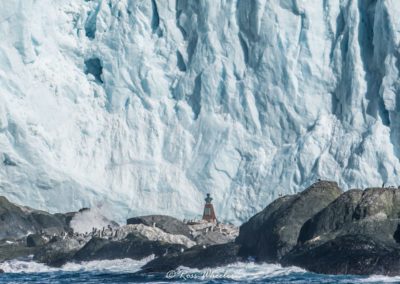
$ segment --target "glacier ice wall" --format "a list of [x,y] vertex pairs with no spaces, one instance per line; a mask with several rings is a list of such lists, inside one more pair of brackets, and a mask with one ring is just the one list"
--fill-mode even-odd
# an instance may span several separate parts
[[138,214],[162,213],[191,218],[201,213],[205,193],[210,192],[214,197],[217,213],[221,219],[238,222],[246,219],[280,194],[298,192],[318,178],[337,180],[343,188],[398,184],[400,165],[399,71],[400,67],[400,2],[396,0],[223,0],[219,1],[205,0],[81,0],[10,0],[1,4],[0,21],[0,193],[17,202],[53,211],[67,211],[89,206],[106,206],[110,214],[119,219]]

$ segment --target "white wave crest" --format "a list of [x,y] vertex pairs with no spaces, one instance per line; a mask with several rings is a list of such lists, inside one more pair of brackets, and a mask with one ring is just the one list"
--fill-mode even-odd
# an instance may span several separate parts
[[[223,278],[241,282],[242,281],[248,282],[271,279],[273,282],[275,277],[289,276],[295,274],[307,277],[310,272],[295,266],[283,267],[278,264],[262,264],[238,262],[230,265],[209,269],[193,269],[185,267],[179,267],[177,271],[182,272],[174,274],[174,279],[181,277],[193,280],[211,280],[211,278]],[[0,263],[0,268],[6,273],[41,273],[64,272],[99,272],[122,273],[133,273],[139,271],[142,266],[154,258],[154,256],[150,256],[141,260],[124,259],[110,260],[93,261],[77,263],[68,263],[59,268],[53,268],[43,264],[32,261],[27,261],[13,260]],[[393,277],[378,275],[372,275],[368,277],[362,276],[358,277],[352,276],[337,279],[333,276],[316,275],[315,281],[327,277],[338,283],[349,283],[350,280],[353,283],[400,283],[400,276]],[[193,278],[189,278],[192,275],[198,276]],[[205,278],[198,278],[199,275]]]
[[44,264],[38,263],[33,261],[29,261],[9,260],[11,261],[6,261],[2,263],[0,263],[0,269],[1,269],[6,273],[30,273],[47,272],[51,272],[59,270],[55,268],[52,268]]
[[40,273],[53,272],[64,271],[68,272],[79,271],[100,271],[104,272],[125,273],[130,273],[138,271],[143,265],[154,258],[154,256],[150,256],[141,260],[124,259],[110,260],[105,260],[93,261],[77,263],[68,263],[63,266],[59,268],[53,268],[43,264],[32,261],[26,261],[14,260],[6,261],[0,264],[0,268],[6,273]]
[[305,270],[295,266],[283,267],[278,264],[258,264],[251,262],[247,263],[241,262],[230,264],[230,265],[219,267],[211,269],[193,269],[185,267],[178,268],[185,271],[185,273],[191,273],[205,275],[206,279],[208,276],[213,277],[213,275],[220,276],[237,281],[243,280],[248,281],[257,280],[267,278],[271,278],[279,276],[283,276],[295,273],[308,273]]
[[367,278],[359,280],[361,281],[359,282],[368,283],[400,283],[400,276],[395,276],[393,277],[389,276],[377,275],[372,275]]

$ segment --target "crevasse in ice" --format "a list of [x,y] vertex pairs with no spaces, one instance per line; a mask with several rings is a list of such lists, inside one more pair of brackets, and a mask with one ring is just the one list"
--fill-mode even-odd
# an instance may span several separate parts
[[399,184],[400,157],[399,74],[400,1],[394,0],[268,0],[220,0],[145,0],[141,1],[125,0],[11,0],[0,5],[0,193],[15,202],[53,211],[67,211],[95,205],[120,220],[132,215],[158,213],[190,218],[201,214],[205,193],[212,193],[218,217],[227,221],[239,222],[245,220],[280,194],[295,193],[319,178],[337,180],[343,188]]

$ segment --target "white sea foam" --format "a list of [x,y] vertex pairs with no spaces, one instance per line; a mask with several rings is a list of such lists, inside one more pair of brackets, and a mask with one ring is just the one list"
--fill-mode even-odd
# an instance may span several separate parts
[[[97,271],[119,273],[130,273],[139,271],[142,266],[154,258],[154,256],[150,256],[141,260],[124,259],[110,260],[92,261],[77,263],[68,263],[59,268],[53,268],[43,264],[32,261],[27,261],[13,260],[4,262],[0,264],[0,269],[3,269],[7,273],[34,273],[57,272],[63,271],[67,272],[82,271]],[[297,267],[283,267],[277,264],[266,264],[244,263],[237,263],[213,269],[212,268],[212,273],[222,275],[224,274],[228,278],[235,280],[255,280],[264,278],[288,275],[294,273],[306,273],[306,271]],[[192,269],[184,267],[178,268],[188,273],[204,273],[211,270],[207,269],[200,270],[196,269]]]
[[70,225],[73,228],[74,232],[81,233],[91,232],[93,228],[100,229],[107,226],[111,224],[110,220],[109,220],[103,216],[103,212],[111,211],[111,208],[104,207],[104,205],[99,205],[87,210],[85,210],[76,214],[72,219]]
[[379,275],[372,275],[367,278],[363,279],[360,279],[360,282],[367,283],[400,283],[400,276],[391,277],[387,276]]
[[230,278],[236,280],[242,280],[246,279],[250,281],[251,280],[256,280],[256,279],[272,277],[288,275],[294,273],[306,273],[305,270],[295,266],[283,267],[278,264],[266,264],[244,263],[236,263],[228,266],[217,268],[216,271],[226,271],[226,275]]
[[237,281],[245,280],[248,281],[252,281],[262,279],[288,275],[294,273],[307,273],[305,270],[298,267],[291,266],[289,267],[283,267],[278,264],[256,264],[251,262],[247,263],[240,262],[212,269],[193,269],[185,267],[181,267],[177,270],[181,271],[185,271],[182,274],[178,273],[177,272],[176,277],[180,277],[181,274],[183,277],[190,274],[205,275],[205,278],[213,276],[211,275],[221,276]]
[[64,265],[61,269],[65,271],[102,271],[122,273],[130,273],[138,271],[142,266],[151,260],[154,259],[154,255],[153,255],[140,260],[125,259],[109,260],[93,261],[78,263],[68,263]]
[[[297,279],[310,280],[310,283],[317,283],[323,279],[327,283],[400,283],[400,276],[396,277],[392,277],[377,275],[372,275],[368,277],[360,276],[361,277],[348,276],[346,277],[329,275],[315,275],[310,277],[312,274],[303,269],[294,266],[284,267],[278,264],[260,264],[239,262],[232,264],[212,269],[193,269],[185,267],[179,267],[177,271],[182,273],[177,273],[174,280],[178,281],[180,277],[184,277],[186,283],[201,281],[211,277],[221,275],[226,279],[230,279],[234,281],[243,281],[248,282],[272,279],[270,281],[275,281],[277,277],[284,277],[280,280],[286,281],[285,276],[291,277],[295,275]],[[120,273],[133,273],[139,271],[143,265],[154,258],[154,255],[140,260],[125,259],[111,260],[93,261],[78,263],[68,263],[60,268],[54,268],[38,263],[31,261],[25,261],[13,260],[0,263],[0,268],[7,273],[46,273],[69,272],[97,272]],[[198,278],[194,278],[193,275],[198,276]]]
[[[266,263],[262,264],[237,262],[237,263],[212,269],[192,269],[185,267],[180,267],[179,270],[184,271],[183,276],[190,274],[190,273],[200,275],[224,275],[223,277],[237,281],[244,281],[248,282],[260,280],[267,280],[271,278],[287,276],[295,274],[299,277],[302,276],[306,279],[310,279],[310,284],[311,282],[315,283],[323,279],[326,283],[400,283],[400,276],[392,277],[380,275],[372,275],[368,277],[362,276],[355,276],[351,275],[347,276],[339,275],[320,275],[314,274],[314,277],[310,277],[311,273],[301,268],[293,266],[283,267],[278,264],[268,264]],[[314,282],[311,281],[314,278]]]
[[0,269],[1,269],[6,273],[30,273],[47,272],[51,272],[56,271],[59,269],[48,267],[47,265],[31,261],[26,261],[12,260],[10,261],[6,261],[2,263],[0,263]]
[[53,268],[43,264],[32,261],[24,261],[16,260],[6,261],[0,264],[0,269],[4,270],[7,273],[38,273],[51,272],[66,271],[70,272],[77,271],[98,271],[120,273],[130,273],[138,271],[143,265],[154,258],[154,256],[150,256],[141,260],[124,259],[110,260],[105,260],[93,261],[77,263],[68,263],[63,266],[59,268]]

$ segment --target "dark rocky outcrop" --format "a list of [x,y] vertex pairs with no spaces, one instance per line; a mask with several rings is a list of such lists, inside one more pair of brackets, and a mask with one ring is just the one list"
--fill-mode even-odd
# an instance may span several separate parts
[[170,216],[162,215],[150,215],[146,216],[143,216],[131,218],[127,220],[127,224],[143,224],[147,226],[155,226],[168,233],[178,235],[183,235],[189,237],[191,237],[189,228],[186,224],[179,220]]
[[366,275],[376,274],[393,276],[400,274],[400,247],[392,244],[377,240],[369,236],[361,235],[345,235],[333,239],[316,246],[308,245],[298,247],[284,256],[280,263],[287,265],[294,265],[302,267],[312,272],[328,274],[343,274]]
[[84,245],[81,241],[75,238],[62,238],[54,237],[49,243],[44,246],[40,247],[34,255],[34,260],[38,262],[44,263],[50,266],[58,267],[63,265],[69,261],[71,261],[76,252]]
[[354,217],[354,213],[359,202],[362,196],[363,192],[362,190],[353,189],[345,192],[334,201],[321,211],[305,223],[300,232],[299,238],[299,242],[303,242],[319,237],[324,234],[333,232],[342,227],[347,223],[351,222]]
[[297,265],[314,272],[340,274],[373,274],[396,275],[400,274],[398,255],[400,255],[400,248],[398,241],[400,218],[400,190],[392,188],[370,188],[363,191],[359,190],[353,190],[347,191],[308,221],[305,224],[301,230],[297,246],[285,255],[282,261],[284,264]]
[[151,241],[141,236],[133,234],[129,234],[127,237],[121,240],[111,240],[99,238],[93,238],[80,250],[75,255],[73,260],[78,261],[110,259],[128,258],[137,259],[141,259],[151,255],[159,256],[180,251],[185,248],[183,245],[173,244],[157,241]]
[[160,272],[164,272],[178,268],[180,266],[202,269],[204,268],[221,266],[236,262],[243,260],[238,254],[240,246],[232,242],[230,243],[210,246],[205,248],[202,246],[196,246],[182,252],[171,254],[154,259],[142,267],[142,271],[139,273]]
[[400,191],[393,189],[371,188],[364,191],[360,190],[350,190],[344,193],[336,200],[329,205],[304,224],[299,236],[299,243],[301,244],[311,240],[320,242],[333,239],[337,236],[350,235],[363,235],[389,242],[395,242],[394,236],[399,224],[400,208],[397,206],[400,205]]
[[[16,241],[0,240],[0,261],[34,254],[34,260],[58,267],[68,261],[82,261],[125,258],[141,259],[155,253],[157,258],[145,265],[140,273],[164,272],[183,266],[201,269],[219,266],[255,257],[256,261],[278,262],[284,265],[296,265],[317,273],[342,274],[369,274],[400,275],[400,190],[392,188],[370,188],[363,191],[356,189],[343,193],[335,182],[320,181],[298,194],[282,197],[273,202],[241,226],[239,235],[233,243],[232,239],[237,235],[237,230],[229,225],[204,224],[200,222],[189,226],[172,217],[157,215],[137,217],[128,220],[128,224],[141,224],[137,226],[124,226],[117,229],[111,227],[95,230],[90,234],[67,233],[57,234],[49,240],[49,234],[32,234]],[[4,227],[7,236],[20,235],[29,230],[34,231],[50,228],[68,228],[74,213],[56,215],[15,205],[0,197],[0,229]],[[170,234],[189,236],[191,241],[184,237],[164,234],[152,225]],[[17,228],[11,229],[5,225],[16,223]],[[163,236],[164,242],[157,240],[159,235]],[[193,243],[193,239],[198,244],[188,249]],[[207,245],[220,242],[224,244]]]
[[246,223],[241,226],[239,235],[236,242],[242,246],[240,252],[241,256],[253,256],[259,261],[277,261],[294,247],[297,243],[300,231],[305,222],[337,198],[342,192],[335,182],[321,181],[314,184],[302,192],[295,195],[287,196],[280,198],[269,205],[262,211],[254,216]]
[[42,235],[38,234],[31,234],[27,236],[26,243],[27,247],[36,247],[44,245],[49,242],[48,241],[47,238]]
[[354,213],[354,219],[359,220],[367,218],[378,218],[380,219],[385,218],[394,219],[399,218],[400,214],[400,190],[393,188],[369,188],[364,190],[362,197],[358,204]]
[[393,237],[395,241],[395,242],[399,244],[400,242],[400,222],[397,226],[397,227],[393,235]]
[[47,232],[49,234],[58,234],[69,229],[67,224],[63,218],[59,217],[63,214],[55,215],[42,211],[32,209],[28,207],[18,206],[10,202],[4,197],[0,196],[0,239],[16,239],[21,238],[31,233]]

